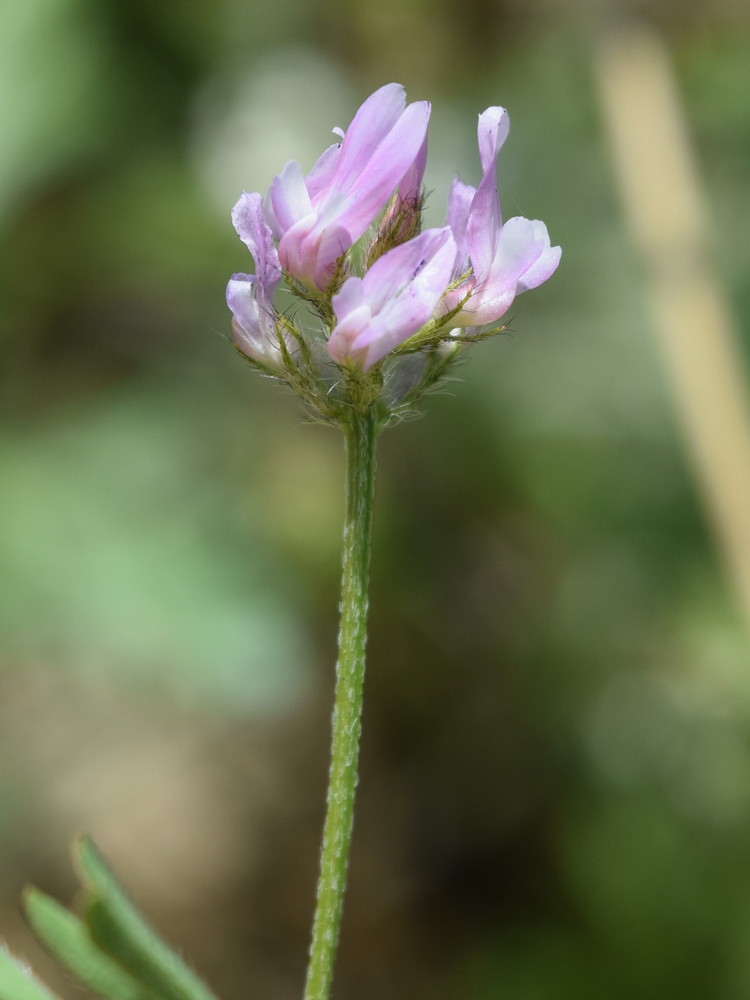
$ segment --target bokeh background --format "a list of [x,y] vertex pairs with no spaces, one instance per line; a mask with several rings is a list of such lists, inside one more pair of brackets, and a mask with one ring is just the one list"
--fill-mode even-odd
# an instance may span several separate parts
[[[143,908],[225,999],[291,1000],[301,994],[323,810],[343,505],[343,445],[334,430],[303,424],[296,400],[250,372],[228,345],[224,283],[250,263],[228,220],[241,188],[263,190],[289,157],[308,167],[372,89],[395,78],[432,104],[429,223],[441,224],[453,172],[477,183],[476,114],[493,103],[508,107],[513,125],[499,172],[505,213],[544,219],[565,253],[554,279],[513,306],[512,334],[475,347],[447,394],[429,398],[424,416],[381,439],[360,798],[336,989],[337,1000],[750,999],[750,650],[746,626],[705,516],[648,305],[648,275],[626,230],[596,88],[595,47],[611,9],[559,0],[383,0],[4,0],[0,17],[0,932],[66,999],[81,995],[35,943],[19,915],[17,897],[27,880],[68,901],[76,889],[65,846],[77,830],[88,829]],[[739,0],[646,0],[622,12],[647,19],[668,47],[714,235],[712,256],[739,331],[750,337],[750,10]]]

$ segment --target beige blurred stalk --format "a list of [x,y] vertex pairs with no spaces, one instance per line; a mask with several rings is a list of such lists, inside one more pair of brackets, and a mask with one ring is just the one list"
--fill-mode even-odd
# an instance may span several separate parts
[[750,406],[732,317],[711,261],[709,227],[703,196],[666,47],[660,37],[646,26],[634,25],[601,36],[595,56],[598,86],[627,223],[646,264],[651,287],[653,322],[660,338],[686,443],[722,552],[750,629]]

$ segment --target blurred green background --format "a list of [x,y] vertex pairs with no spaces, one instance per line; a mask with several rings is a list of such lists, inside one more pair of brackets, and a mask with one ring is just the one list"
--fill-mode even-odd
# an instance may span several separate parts
[[[226,999],[290,1000],[301,993],[323,811],[343,506],[343,447],[335,431],[303,424],[296,400],[248,371],[227,343],[226,278],[250,265],[228,217],[241,188],[263,190],[289,157],[308,167],[372,89],[395,78],[432,105],[429,224],[441,224],[453,172],[477,183],[476,114],[494,103],[509,108],[513,128],[499,167],[504,214],[544,219],[564,254],[558,274],[512,308],[512,334],[475,347],[447,394],[430,398],[426,415],[381,439],[361,788],[336,991],[337,1000],[542,1000],[750,998],[750,649],[693,484],[647,308],[644,272],[624,230],[594,87],[592,52],[601,9],[587,3],[297,0],[4,0],[0,19],[0,931],[66,998],[78,995],[33,941],[18,915],[17,896],[28,879],[67,900],[75,888],[64,845],[79,828],[89,829],[145,910]],[[750,13],[744,3],[642,1],[637,9],[662,31],[672,54],[715,230],[717,266],[741,328],[750,332]]]

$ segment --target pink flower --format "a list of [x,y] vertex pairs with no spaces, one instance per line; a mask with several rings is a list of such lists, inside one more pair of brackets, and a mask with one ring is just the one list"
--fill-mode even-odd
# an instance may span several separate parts
[[[347,132],[335,129],[343,140],[328,147],[305,178],[297,161],[289,161],[272,183],[264,203],[259,193],[243,194],[232,212],[235,228],[254,256],[255,274],[234,274],[226,290],[236,345],[253,360],[291,370],[288,352],[297,354],[293,365],[305,374],[305,392],[321,378],[320,350],[296,324],[295,314],[280,317],[273,308],[273,295],[283,275],[290,279],[290,290],[308,302],[325,327],[328,354],[333,361],[365,372],[426,327],[415,348],[437,347],[441,341],[459,340],[457,328],[478,328],[494,323],[506,312],[517,295],[544,282],[558,266],[561,250],[552,246],[544,222],[517,217],[503,223],[497,184],[497,157],[509,131],[508,115],[501,107],[491,107],[478,117],[478,143],[483,178],[476,189],[455,178],[450,190],[446,226],[419,234],[422,218],[422,184],[426,162],[430,106],[426,101],[407,105],[403,88],[394,82],[379,89],[360,106]],[[353,253],[347,253],[382,212],[377,230]],[[335,267],[344,254],[341,289]]]
[[548,279],[559,265],[561,247],[552,247],[544,222],[515,217],[503,224],[497,185],[496,168],[498,153],[509,131],[509,120],[506,110],[492,106],[479,117],[478,140],[483,176],[478,189],[462,183],[457,176],[450,190],[447,221],[453,231],[458,248],[453,278],[458,278],[471,267],[472,274],[460,287],[446,295],[444,308],[447,312],[469,296],[461,311],[451,321],[457,326],[479,326],[496,321],[507,311],[517,294],[538,286]]
[[362,278],[352,277],[345,282],[340,292],[331,299],[337,321],[327,345],[330,356],[339,363],[348,361],[361,366],[364,372],[425,325],[432,315],[451,277],[456,255],[456,244],[448,226],[441,229],[432,229],[386,253],[373,264]]
[[403,183],[408,192],[420,184],[426,151],[426,136],[430,110],[429,102],[418,102],[407,106],[403,86],[393,83],[380,88],[360,107],[341,143],[326,149],[306,179],[297,161],[289,161],[272,183],[266,207],[267,218],[279,241],[279,259],[285,270],[304,283],[325,290],[331,280],[334,261],[360,237],[385,205],[393,191]]

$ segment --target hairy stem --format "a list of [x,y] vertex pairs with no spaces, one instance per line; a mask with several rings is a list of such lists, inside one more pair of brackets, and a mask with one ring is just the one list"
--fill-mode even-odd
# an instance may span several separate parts
[[369,412],[362,416],[354,413],[346,431],[347,491],[343,554],[343,572],[336,691],[332,727],[332,750],[317,899],[304,1000],[328,1000],[339,933],[352,828],[360,736],[365,657],[369,570],[374,490],[376,425],[374,415]]

